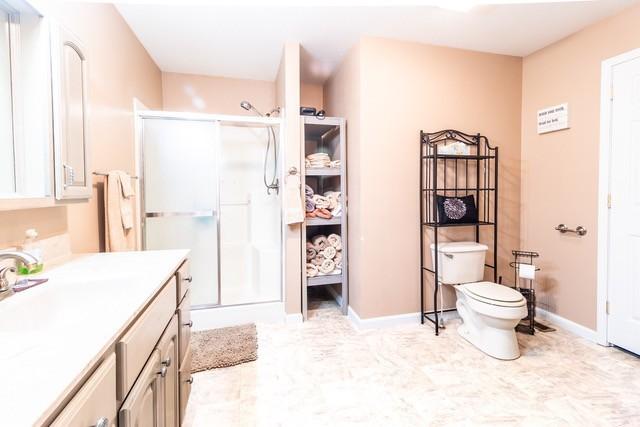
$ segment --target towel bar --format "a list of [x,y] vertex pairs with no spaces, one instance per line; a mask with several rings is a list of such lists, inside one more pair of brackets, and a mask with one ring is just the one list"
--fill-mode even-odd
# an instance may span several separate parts
[[[99,172],[95,171],[94,170],[93,175],[102,176],[108,176],[108,173],[103,172]],[[138,179],[138,177],[136,176],[131,175],[129,176],[133,179]]]

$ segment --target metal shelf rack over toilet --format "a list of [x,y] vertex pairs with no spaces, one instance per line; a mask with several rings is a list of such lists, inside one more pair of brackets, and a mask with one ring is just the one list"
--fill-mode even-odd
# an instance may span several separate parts
[[[431,258],[429,242],[425,235],[432,228],[435,254],[438,254],[440,228],[457,227],[469,227],[473,229],[475,242],[480,242],[480,237],[487,238],[487,234],[481,231],[481,227],[492,227],[493,264],[484,264],[493,270],[493,281],[497,283],[498,209],[498,147],[491,147],[487,137],[479,134],[471,135],[450,129],[431,133],[420,131],[420,281],[421,321],[422,325],[427,320],[435,325],[435,334],[439,335],[440,325],[438,295],[440,288],[438,269],[438,262],[432,262],[432,268],[427,267],[426,258]],[[459,223],[449,224],[441,223],[438,217],[437,195],[452,197],[474,196],[478,212],[478,221],[471,223]],[[434,275],[433,298],[433,309],[427,311],[425,305],[425,275],[430,273]],[[453,151],[444,147],[455,143],[464,145],[464,154],[449,154]],[[455,308],[444,309],[440,308],[441,314],[445,311],[455,311]]]

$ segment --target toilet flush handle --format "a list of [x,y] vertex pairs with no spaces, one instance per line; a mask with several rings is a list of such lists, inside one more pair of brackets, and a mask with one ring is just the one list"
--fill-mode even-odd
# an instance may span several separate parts
[[444,255],[450,259],[453,259],[454,257],[454,255],[449,253],[443,253]]

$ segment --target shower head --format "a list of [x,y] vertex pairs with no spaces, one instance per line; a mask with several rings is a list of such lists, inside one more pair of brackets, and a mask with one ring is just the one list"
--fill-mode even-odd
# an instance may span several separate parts
[[252,111],[259,115],[259,116],[263,116],[263,114],[255,108],[252,104],[245,100],[240,103],[240,106],[244,109],[248,111]]

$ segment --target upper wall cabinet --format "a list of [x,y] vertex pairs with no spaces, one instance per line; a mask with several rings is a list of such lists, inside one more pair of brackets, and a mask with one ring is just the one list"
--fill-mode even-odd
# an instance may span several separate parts
[[51,76],[49,26],[45,18],[35,11],[25,2],[17,0],[0,0],[0,210],[40,206],[50,202],[52,194],[52,145]]
[[91,197],[92,189],[92,182],[88,161],[89,157],[88,128],[87,124],[88,114],[87,88],[88,84],[87,63],[87,52],[80,40],[68,30],[58,25],[52,25],[52,76],[53,114],[55,186],[56,199],[83,199]]

